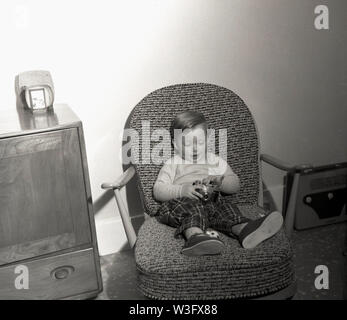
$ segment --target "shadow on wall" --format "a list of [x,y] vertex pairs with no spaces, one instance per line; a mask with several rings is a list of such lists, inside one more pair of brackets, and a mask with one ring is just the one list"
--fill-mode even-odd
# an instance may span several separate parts
[[[141,200],[139,192],[137,186],[137,174],[130,180],[126,186],[126,191],[125,193],[126,199],[125,203],[127,203],[129,211],[130,216],[135,230],[137,234],[137,232],[144,220],[144,211]],[[95,200],[93,204],[94,208],[94,215],[97,215],[106,205],[110,201],[114,201],[114,192],[111,190],[107,190],[101,194],[99,198]],[[130,119],[131,113],[130,113],[125,124],[124,129],[129,128]],[[123,173],[129,168],[129,165],[123,165]],[[121,249],[129,248],[127,244]],[[127,142],[128,141],[123,141],[123,147]]]
[[[134,228],[136,233],[137,233],[144,220],[144,211],[141,200],[139,192],[137,186],[137,174],[127,183],[125,190],[125,199],[124,203],[128,206],[129,214]],[[94,217],[111,201],[116,201],[114,198],[114,194],[113,190],[104,190],[98,198],[94,200],[93,204],[94,212]],[[129,250],[130,248],[127,242],[118,250],[120,251]],[[124,129],[129,128],[131,113],[128,116],[128,117],[124,126]],[[128,169],[130,165],[126,165],[122,165],[123,173]],[[123,141],[122,145],[124,146],[128,141]],[[123,156],[123,163],[125,162]]]
[[[135,175],[128,183],[126,187],[126,202],[128,206],[130,216],[134,225],[135,231],[137,231],[143,220],[144,216],[143,214],[144,212],[139,192],[137,186],[137,176]],[[109,201],[113,201],[114,196],[114,192],[111,190],[107,190],[103,192],[99,198],[95,200],[93,204],[94,208],[94,215],[97,215]],[[123,172],[126,171],[129,165],[123,165]]]
[[[126,201],[128,205],[129,212],[136,234],[144,220],[144,208],[139,191],[137,187],[138,180],[137,173],[128,183],[126,189]],[[125,124],[124,129],[130,128],[130,122],[132,111],[128,117]],[[123,165],[123,172],[127,170],[130,165]],[[128,141],[123,141],[123,147],[127,142]]]
[[93,202],[94,214],[95,215],[97,215],[99,211],[101,211],[104,206],[114,197],[114,194],[112,190],[105,190],[100,196],[100,197]]
[[265,182],[263,180],[262,184],[263,192],[263,205],[264,209],[270,212],[274,211],[279,210],[277,207],[272,194],[271,195],[271,191],[268,188]]

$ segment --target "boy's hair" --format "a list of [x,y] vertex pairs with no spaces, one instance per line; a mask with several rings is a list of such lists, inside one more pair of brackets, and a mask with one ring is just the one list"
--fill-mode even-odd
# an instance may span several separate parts
[[203,114],[199,112],[195,111],[185,111],[185,112],[178,114],[172,122],[171,124],[170,131],[172,141],[174,138],[174,130],[177,129],[182,129],[182,133],[185,129],[191,129],[198,125],[203,124],[205,124],[207,130],[207,122]]

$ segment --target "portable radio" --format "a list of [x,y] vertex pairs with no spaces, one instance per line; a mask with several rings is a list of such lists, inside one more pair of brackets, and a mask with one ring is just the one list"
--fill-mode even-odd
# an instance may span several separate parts
[[[294,227],[298,230],[305,229],[317,226],[345,221],[347,220],[347,214],[346,210],[347,202],[347,162],[304,169],[299,172],[300,174],[295,211],[295,220]],[[286,187],[284,209],[286,209],[289,199],[289,191],[293,183],[294,173],[292,172],[287,174],[286,179]]]

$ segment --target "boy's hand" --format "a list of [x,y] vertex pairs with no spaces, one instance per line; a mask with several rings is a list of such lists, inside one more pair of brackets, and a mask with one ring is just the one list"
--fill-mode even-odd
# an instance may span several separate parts
[[202,183],[207,185],[210,184],[211,184],[217,187],[218,188],[220,188],[222,184],[224,177],[223,175],[210,175],[208,176],[202,180]]
[[202,198],[203,196],[197,191],[196,190],[196,186],[194,186],[190,184],[185,184],[182,186],[181,193],[181,198],[186,197],[190,199],[198,200]]

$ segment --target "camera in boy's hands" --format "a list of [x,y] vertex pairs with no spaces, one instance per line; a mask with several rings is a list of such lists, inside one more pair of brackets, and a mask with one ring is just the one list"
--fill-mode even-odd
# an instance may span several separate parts
[[215,202],[218,196],[218,184],[217,184],[212,181],[206,182],[208,183],[204,182],[198,180],[193,183],[193,186],[195,186],[195,190],[201,194],[202,196],[201,200],[204,202],[206,202],[210,200]]

